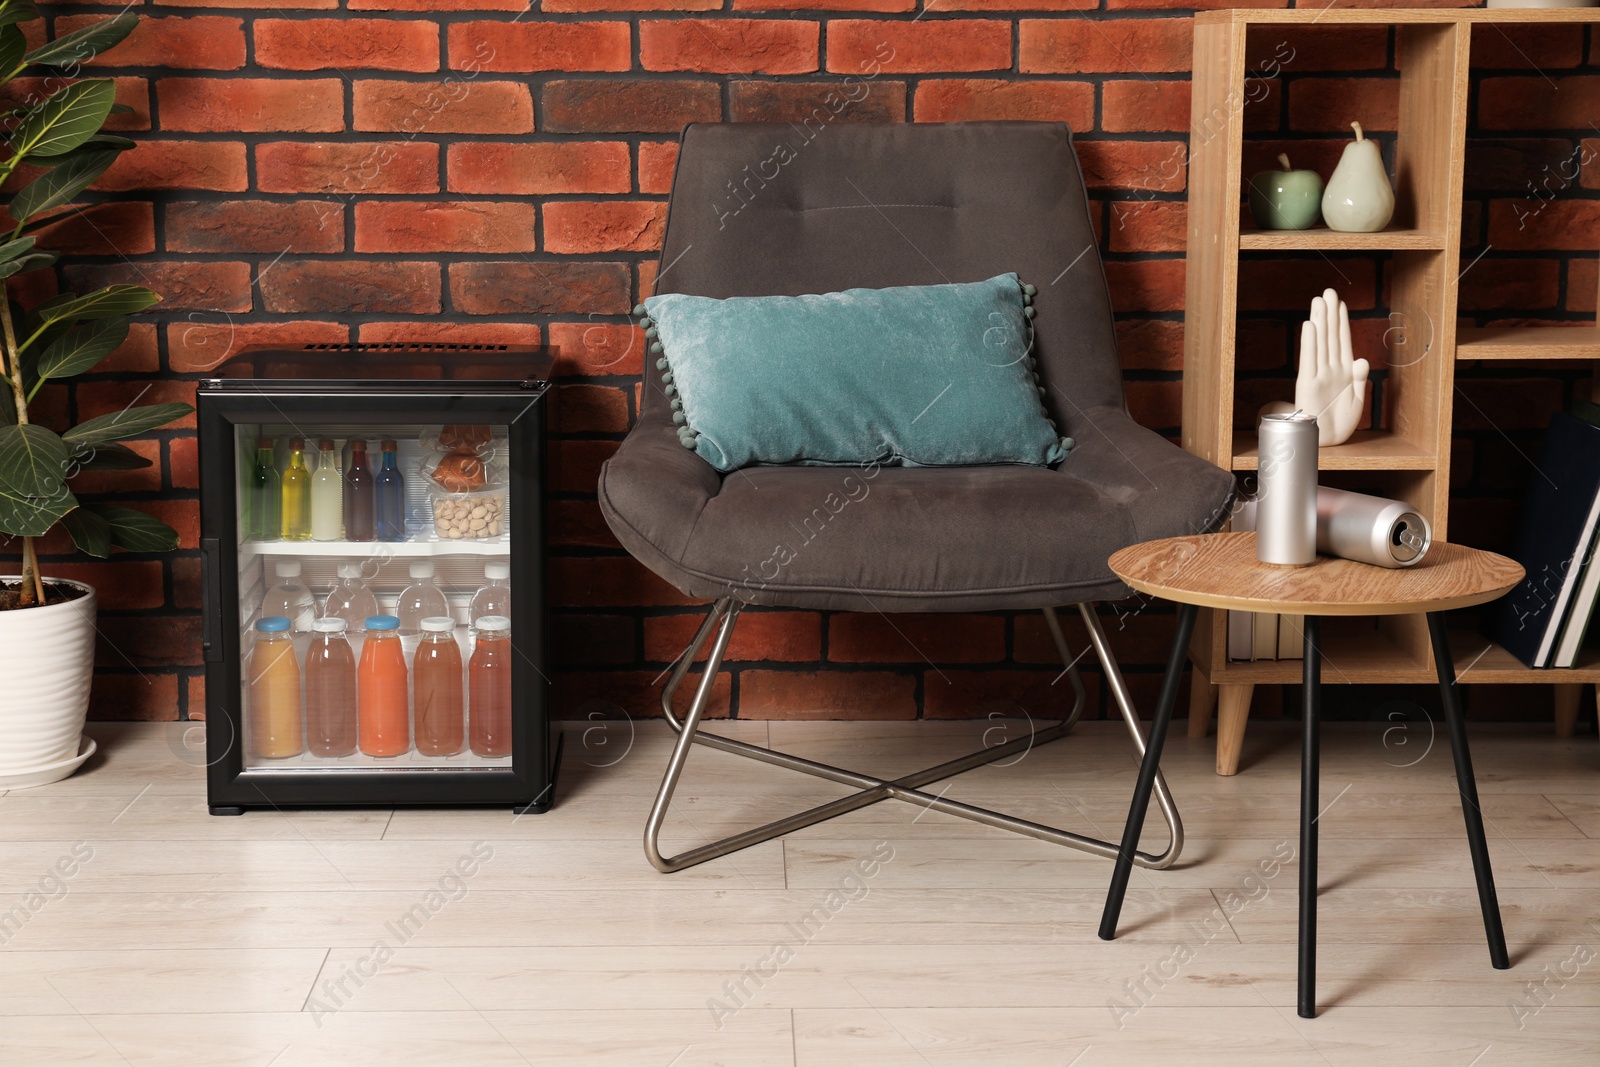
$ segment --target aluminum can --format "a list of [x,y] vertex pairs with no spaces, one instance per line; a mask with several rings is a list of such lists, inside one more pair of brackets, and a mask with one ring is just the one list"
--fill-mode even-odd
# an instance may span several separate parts
[[1431,544],[1431,530],[1425,518],[1405,502],[1324,487],[1317,490],[1317,548],[1320,553],[1389,568],[1400,568],[1414,565],[1423,558]]
[[1318,425],[1315,416],[1301,411],[1261,416],[1258,431],[1259,477],[1257,524],[1258,560],[1267,564],[1298,566],[1313,563],[1317,550]]

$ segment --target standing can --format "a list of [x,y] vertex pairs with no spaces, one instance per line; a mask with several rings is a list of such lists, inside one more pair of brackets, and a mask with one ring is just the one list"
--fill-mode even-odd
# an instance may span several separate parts
[[1258,429],[1259,477],[1257,523],[1258,560],[1268,564],[1300,566],[1312,563],[1317,551],[1318,424],[1315,416],[1298,410],[1287,414],[1262,415]]

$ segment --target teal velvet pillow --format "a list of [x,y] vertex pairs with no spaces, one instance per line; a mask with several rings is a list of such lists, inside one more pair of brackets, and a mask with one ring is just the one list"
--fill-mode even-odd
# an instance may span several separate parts
[[1065,457],[1072,441],[1059,436],[1044,407],[1031,349],[1032,287],[1010,272],[982,282],[855,290],[819,295],[715,299],[674,293],[652,297],[635,309],[650,341],[650,356],[670,398],[681,442],[724,473],[754,464],[846,465],[872,461],[910,466],[1001,464],[1053,465]]

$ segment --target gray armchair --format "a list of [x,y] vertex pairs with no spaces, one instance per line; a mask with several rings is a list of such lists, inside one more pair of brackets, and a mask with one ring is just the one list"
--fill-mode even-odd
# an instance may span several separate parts
[[[1077,605],[1136,749],[1144,750],[1138,719],[1092,607],[1129,593],[1105,565],[1112,552],[1138,541],[1215,529],[1225,519],[1233,477],[1135,424],[1126,412],[1109,298],[1078,164],[1065,126],[1045,123],[974,123],[943,125],[695,125],[684,132],[656,290],[717,297],[819,293],[853,288],[975,281],[1012,270],[1036,286],[1035,349],[1050,415],[1077,446],[1057,469],[1014,466],[927,468],[752,467],[723,476],[679,443],[659,378],[647,373],[640,419],[600,476],[599,499],[606,520],[627,551],[686,594],[715,601],[662,691],[662,711],[679,736],[644,834],[647,857],[663,872],[680,869],[886,798],[901,799],[1110,858],[1119,846],[936,796],[919,787],[1065,734],[1083,711],[1084,693],[1054,609]],[[1077,703],[1059,724],[893,782],[704,733],[699,723],[741,607],[750,604],[829,610],[900,612],[1043,609],[1073,685]],[[661,856],[657,838],[690,749],[695,742],[856,787],[858,793],[673,857]],[[1181,823],[1163,781],[1156,795],[1172,836],[1166,852],[1135,857],[1145,867],[1167,867],[1182,848]],[[673,694],[715,629],[701,683],[681,723],[674,714]]]

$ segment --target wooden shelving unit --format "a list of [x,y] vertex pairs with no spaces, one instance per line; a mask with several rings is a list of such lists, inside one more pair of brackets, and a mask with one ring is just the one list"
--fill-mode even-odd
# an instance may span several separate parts
[[[1385,382],[1385,425],[1360,432],[1344,445],[1321,449],[1319,468],[1335,472],[1360,472],[1426,515],[1439,538],[1448,538],[1452,401],[1456,360],[1600,360],[1600,326],[1456,329],[1471,33],[1477,24],[1600,23],[1600,9],[1339,9],[1322,8],[1208,11],[1195,16],[1191,129],[1208,133],[1190,138],[1183,414],[1184,448],[1232,471],[1254,471],[1258,465],[1255,433],[1234,430],[1240,253],[1362,251],[1390,254],[1389,309],[1399,322],[1420,325],[1407,358],[1390,362]],[[1395,26],[1405,60],[1399,76],[1399,122],[1395,145],[1396,216],[1390,229],[1375,234],[1346,234],[1320,228],[1303,231],[1255,230],[1242,206],[1245,79],[1247,39],[1276,26],[1328,27],[1354,24]],[[1236,662],[1226,658],[1226,624],[1220,612],[1202,611],[1191,651],[1195,677],[1190,730],[1204,730],[1212,702],[1220,699],[1218,773],[1233,774],[1254,685],[1298,683],[1303,669],[1299,661]],[[1423,684],[1435,681],[1424,618],[1404,616],[1326,626],[1325,682]],[[1532,671],[1482,636],[1462,633],[1452,648],[1461,682],[1557,684],[1558,731],[1571,729],[1582,684],[1600,681],[1600,654],[1587,654],[1575,669]]]

